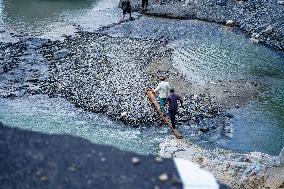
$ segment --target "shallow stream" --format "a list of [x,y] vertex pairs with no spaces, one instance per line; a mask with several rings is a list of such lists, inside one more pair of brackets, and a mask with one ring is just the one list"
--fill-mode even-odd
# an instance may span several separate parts
[[[259,99],[244,107],[228,111],[234,115],[231,121],[232,134],[228,136],[209,136],[199,140],[189,132],[190,124],[180,129],[188,139],[201,143],[206,143],[211,146],[215,145],[241,151],[259,151],[271,154],[278,154],[284,145],[284,52],[276,52],[261,45],[254,45],[241,33],[230,31],[230,29],[216,24],[202,22],[193,20],[189,21],[161,19],[142,16],[131,22],[126,22],[101,31],[113,36],[135,37],[142,38],[148,37],[152,38],[167,39],[170,46],[174,51],[173,61],[176,68],[181,70],[190,80],[197,83],[204,84],[209,81],[224,80],[234,80],[245,79],[260,82],[264,86]],[[33,97],[10,100],[0,98],[0,121],[8,125],[48,133],[69,134],[86,138],[93,142],[114,145],[126,150],[135,151],[141,153],[154,153],[165,137],[171,135],[167,128],[160,129],[151,127],[131,128],[111,122],[103,116],[85,112],[74,107],[63,99],[50,99],[45,96],[35,96]],[[30,0],[20,2],[13,0],[0,0],[0,41],[6,41],[13,40],[11,33],[18,34],[22,32],[44,38],[59,39],[62,34],[74,34],[77,30],[79,24],[81,29],[89,31],[94,31],[100,27],[119,22],[121,18],[121,12],[116,6],[118,1],[97,1],[93,0],[75,1],[64,0],[58,1],[44,0],[46,1]]]

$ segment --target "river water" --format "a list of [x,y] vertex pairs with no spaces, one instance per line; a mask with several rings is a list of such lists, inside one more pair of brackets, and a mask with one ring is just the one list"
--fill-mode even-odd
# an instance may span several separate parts
[[[176,68],[181,70],[190,80],[204,85],[207,81],[248,79],[262,83],[263,88],[259,99],[241,108],[228,110],[234,115],[231,121],[232,136],[206,137],[202,141],[206,140],[209,144],[240,151],[259,151],[271,154],[278,154],[284,144],[284,53],[274,51],[260,45],[252,45],[245,36],[237,32],[233,32],[222,26],[215,24],[196,21],[190,21],[159,19],[148,17],[141,17],[132,22],[126,22],[104,30],[103,32],[115,36],[143,38],[145,37],[166,39],[170,41],[169,47],[174,49],[173,61]],[[113,145],[125,150],[135,151],[141,153],[154,153],[157,149],[160,142],[171,133],[165,128],[142,127],[137,129],[131,128],[112,122],[103,116],[85,112],[74,107],[63,99],[51,99],[44,96],[36,96],[32,97],[10,100],[0,98],[0,121],[13,126],[47,133],[68,134],[83,137],[93,142]],[[11,33],[23,33],[44,38],[60,39],[62,34],[74,34],[79,25],[83,30],[94,31],[103,26],[118,22],[121,18],[121,12],[116,6],[118,2],[114,0],[102,1],[89,0],[75,1],[62,0],[58,1],[46,0],[42,1],[34,0],[19,1],[13,0],[0,0],[0,41],[6,41],[11,39]],[[197,140],[189,131],[190,125],[180,128],[189,140]]]

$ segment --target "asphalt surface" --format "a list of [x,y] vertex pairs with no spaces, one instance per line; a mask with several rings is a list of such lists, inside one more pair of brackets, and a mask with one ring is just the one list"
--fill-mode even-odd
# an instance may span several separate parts
[[[158,189],[179,189],[183,188],[181,179],[174,163],[173,159],[164,159],[150,155],[145,156],[130,152],[122,151],[117,148],[109,146],[94,144],[84,139],[78,137],[63,135],[51,135],[38,133],[4,126],[0,121],[0,188],[7,189],[70,189],[74,188],[79,189]],[[221,184],[219,189],[230,189]],[[161,179],[162,175],[168,179]]]
[[[21,130],[3,126],[0,122],[0,186],[4,189],[19,189],[30,188],[43,189],[47,188],[54,189],[69,189],[73,188],[96,189],[140,189],[156,189],[183,188],[179,176],[172,159],[162,159],[162,162],[155,160],[155,156],[144,156],[129,152],[122,151],[113,147],[94,144],[84,139],[65,135],[50,135]],[[168,178],[166,181],[162,181],[158,178],[163,174],[167,174]],[[133,157],[139,158],[139,163],[135,164],[132,161]]]

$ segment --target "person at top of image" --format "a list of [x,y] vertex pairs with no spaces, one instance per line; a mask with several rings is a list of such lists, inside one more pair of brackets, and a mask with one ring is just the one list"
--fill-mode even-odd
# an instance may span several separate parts
[[127,13],[129,13],[130,17],[128,18],[132,19],[131,12],[131,4],[130,0],[122,0],[121,3],[121,8],[123,11],[123,19],[121,20],[124,20],[126,12]]
[[142,11],[147,11],[148,4],[148,0],[142,0]]

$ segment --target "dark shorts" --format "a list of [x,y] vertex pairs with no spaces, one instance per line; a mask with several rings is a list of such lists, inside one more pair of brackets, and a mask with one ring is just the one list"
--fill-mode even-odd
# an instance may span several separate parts
[[128,8],[123,10],[123,14],[129,13],[130,15],[131,11],[131,8]]

